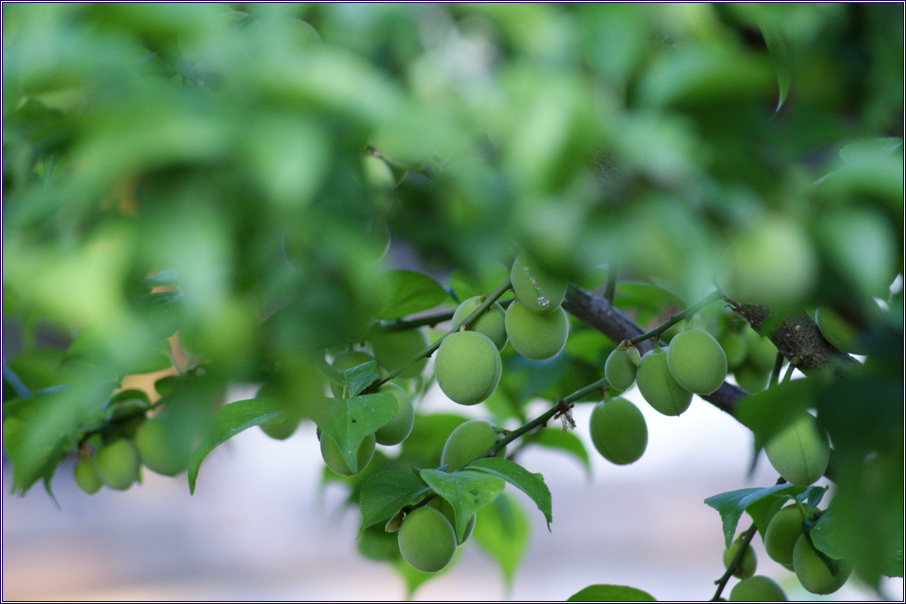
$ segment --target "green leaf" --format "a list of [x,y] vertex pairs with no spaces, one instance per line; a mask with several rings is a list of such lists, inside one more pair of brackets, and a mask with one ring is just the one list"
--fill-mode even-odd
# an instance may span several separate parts
[[538,445],[557,450],[563,451],[577,458],[585,469],[590,478],[592,470],[590,457],[581,439],[572,432],[556,428],[539,430],[537,438],[533,442]]
[[705,503],[719,512],[722,520],[725,544],[728,547],[735,535],[738,522],[743,512],[749,511],[754,520],[756,516],[764,517],[770,507],[777,504],[776,497],[791,496],[796,495],[804,491],[805,487],[790,485],[785,483],[764,488],[755,487],[736,490],[715,495],[704,500]]
[[269,397],[263,397],[234,402],[223,406],[214,414],[202,437],[199,445],[190,455],[188,466],[188,478],[190,493],[194,494],[196,480],[200,466],[207,455],[216,447],[223,442],[248,428],[258,425],[278,423],[284,419],[285,413],[278,399]]
[[397,412],[398,406],[396,399],[392,394],[381,392],[372,394],[361,395],[346,399],[337,399],[322,417],[315,418],[319,428],[336,442],[348,466],[354,471],[358,471],[357,452],[362,441],[392,419]]
[[789,93],[792,78],[791,71],[791,64],[785,43],[778,27],[772,23],[761,23],[761,30],[774,65],[778,84],[778,101],[775,110],[775,114],[782,107]]
[[803,379],[789,381],[773,386],[762,392],[744,398],[736,409],[736,418],[755,433],[755,449],[759,449],[775,434],[807,408],[812,403],[816,386],[819,380]]
[[362,485],[359,498],[362,521],[359,531],[359,537],[369,527],[375,524],[386,520],[407,505],[428,492],[428,488],[420,478],[409,472],[392,470],[378,473],[368,478]]
[[522,491],[532,499],[545,517],[549,531],[552,520],[552,501],[551,494],[540,473],[531,473],[520,465],[510,460],[499,458],[481,458],[470,463],[467,468],[471,470],[477,470],[499,476]]
[[383,277],[386,283],[386,289],[387,293],[376,316],[382,320],[389,320],[396,319],[434,308],[445,300],[448,294],[440,284],[429,276],[414,271],[398,270],[386,273]]
[[500,565],[508,590],[511,585],[515,572],[525,553],[530,541],[530,524],[525,513],[514,499],[504,493],[479,511],[471,539],[489,554]]
[[466,527],[472,515],[495,499],[504,490],[505,482],[500,477],[467,470],[463,470],[450,473],[431,469],[420,471],[421,478],[440,496],[447,500],[452,506],[454,510],[457,538],[461,540],[465,532]]
[[624,601],[656,601],[655,598],[646,592],[636,588],[626,586],[602,584],[595,584],[587,587],[567,598],[567,601],[611,601],[615,602]]

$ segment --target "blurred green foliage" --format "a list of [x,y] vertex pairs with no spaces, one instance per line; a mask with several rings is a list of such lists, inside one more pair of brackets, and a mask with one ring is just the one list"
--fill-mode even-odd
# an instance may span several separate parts
[[[4,357],[3,445],[15,466],[14,490],[24,492],[40,479],[47,484],[68,452],[116,437],[103,409],[125,376],[168,368],[179,376],[159,380],[153,399],[182,400],[183,416],[213,443],[237,426],[208,426],[219,396],[231,382],[274,382],[284,401],[317,397],[324,357],[364,339],[377,322],[436,308],[451,312],[459,299],[493,290],[518,248],[526,249],[550,270],[592,290],[618,269],[616,305],[648,328],[707,293],[722,270],[739,280],[764,268],[756,244],[737,262],[728,248],[759,224],[783,225],[770,251],[780,271],[796,248],[796,284],[777,274],[784,311],[830,305],[858,327],[877,358],[861,396],[882,400],[864,431],[855,436],[846,388],[819,401],[818,410],[841,454],[837,469],[845,494],[835,511],[839,520],[862,522],[859,489],[874,493],[884,519],[903,502],[881,479],[903,473],[896,440],[885,428],[902,424],[902,409],[886,403],[902,394],[902,291],[887,288],[903,268],[903,41],[901,4],[440,5],[428,4],[3,4],[3,310],[5,323],[21,334],[21,346]],[[505,352],[503,381],[486,408],[501,421],[525,423],[532,398],[556,400],[600,377],[604,360],[616,344],[576,322],[564,355],[539,364]],[[376,455],[379,468],[431,463],[427,450],[463,418],[420,415],[398,459]],[[507,499],[482,514],[500,521],[475,532],[510,578],[517,561],[500,544],[504,523],[516,523],[520,545],[526,541],[526,522]],[[858,537],[874,527],[845,530],[840,546],[869,560],[856,568],[873,584],[882,564]],[[588,459],[579,441],[537,436],[539,443]],[[262,403],[269,415],[244,420],[243,427],[274,420],[274,407]],[[859,473],[864,455],[871,454],[871,476]],[[366,475],[345,480],[356,490]],[[424,580],[405,573],[412,589]]]

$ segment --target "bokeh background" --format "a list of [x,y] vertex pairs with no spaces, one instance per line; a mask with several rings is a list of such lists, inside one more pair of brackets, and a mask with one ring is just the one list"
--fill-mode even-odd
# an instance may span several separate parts
[[[185,477],[167,478],[144,471],[144,483],[122,493],[104,489],[89,498],[73,484],[69,466],[63,466],[53,484],[58,506],[41,488],[34,488],[23,499],[9,494],[9,466],[3,465],[3,600],[401,600],[407,594],[402,580],[386,565],[361,558],[355,552],[355,536],[360,517],[357,509],[343,507],[345,492],[335,484],[322,485],[322,468],[313,426],[307,425],[285,442],[271,440],[254,427],[216,449],[203,464],[195,495],[189,495]],[[649,448],[633,466],[617,467],[593,454],[591,476],[574,459],[549,450],[526,450],[522,462],[526,468],[543,474],[552,492],[554,521],[548,533],[543,516],[529,499],[508,486],[532,523],[531,545],[508,590],[494,561],[472,542],[461,549],[450,570],[417,590],[415,600],[562,600],[593,582],[638,586],[659,599],[708,601],[714,593],[713,581],[721,576],[723,543],[718,513],[703,503],[704,498],[732,489],[773,484],[776,476],[762,455],[753,476],[746,476],[752,448],[752,433],[732,418],[696,397],[688,412],[677,418],[662,416],[638,399],[649,426]],[[758,573],[772,577],[786,590],[790,600],[875,600],[879,596],[853,579],[835,595],[819,597],[802,590],[792,573],[768,559],[757,537]],[[434,388],[420,404],[431,411],[463,411]],[[577,434],[592,448],[586,430],[590,404],[576,407]],[[886,597],[903,600],[903,579],[888,579],[883,583]],[[238,388],[230,396],[245,398],[250,391]]]

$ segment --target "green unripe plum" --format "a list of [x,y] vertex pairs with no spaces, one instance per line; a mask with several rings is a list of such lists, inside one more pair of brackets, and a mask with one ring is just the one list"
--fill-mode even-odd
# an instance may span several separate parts
[[116,401],[111,407],[109,415],[111,421],[117,423],[118,432],[125,438],[129,439],[133,438],[138,429],[146,419],[144,412],[146,408],[144,401],[137,399],[127,399]]
[[669,371],[679,385],[685,389],[696,394],[703,395],[712,393],[722,385],[727,375],[727,360],[724,352],[717,340],[709,332],[699,329],[690,329],[679,334],[671,340],[667,353],[667,363]]
[[753,222],[748,229],[734,236],[725,255],[726,261],[718,278],[722,290],[728,297],[737,302],[778,306],[794,303],[809,293],[818,271],[817,257],[810,240],[797,222],[778,216]]
[[92,459],[96,473],[104,485],[116,490],[126,490],[137,480],[140,463],[138,452],[131,441],[120,438],[104,444],[97,448]]
[[[476,331],[485,335],[493,342],[499,351],[503,350],[508,340],[505,327],[505,312],[502,306],[495,302],[468,327],[469,330]],[[474,312],[483,302],[482,296],[474,296],[462,302],[456,310],[452,318],[452,325],[456,326]]]
[[[359,350],[348,350],[335,355],[332,365],[336,369],[344,371],[360,365],[369,361],[374,361],[375,357],[365,351]],[[331,382],[330,386],[332,392],[335,397],[343,397],[343,387],[337,384]]]
[[760,335],[752,329],[746,331],[747,346],[748,352],[747,363],[756,368],[764,372],[768,372],[772,371],[776,361],[777,353],[777,348],[769,338]]
[[[453,430],[446,441],[441,454],[441,465],[447,465],[447,472],[459,470],[477,458],[485,456],[501,437],[490,422],[480,419],[473,419],[462,423]],[[495,454],[501,458],[504,454],[504,448]]]
[[[429,501],[428,505],[442,512],[455,531],[455,513],[451,504],[445,499],[437,495]],[[473,531],[477,516],[474,512],[467,524],[462,539],[456,541],[459,546],[469,539]]]
[[728,370],[734,370],[742,365],[745,361],[748,355],[747,338],[741,333],[730,333],[721,338],[719,342],[726,355]]
[[337,474],[345,476],[351,476],[363,470],[371,460],[374,454],[376,442],[375,435],[370,434],[364,438],[357,451],[357,468],[354,470],[347,464],[337,444],[329,435],[322,433],[320,437],[320,448],[323,459],[328,467]]
[[168,415],[158,415],[147,420],[141,425],[136,433],[134,441],[135,446],[143,465],[156,473],[167,476],[175,476],[186,470],[191,450],[191,441],[176,422]]
[[748,393],[752,394],[763,391],[767,386],[771,375],[770,371],[765,371],[755,367],[748,362],[746,362],[735,370],[733,375],[737,385]]
[[559,309],[565,296],[567,288],[567,281],[546,274],[523,252],[516,257],[511,269],[511,282],[517,300],[532,312],[542,314],[551,313]]
[[590,422],[590,433],[593,444],[598,452],[607,460],[618,465],[626,465],[637,461],[643,454],[647,446],[648,435],[646,422],[640,410],[631,402],[622,398],[613,398],[596,404],[592,411]]
[[423,572],[436,573],[444,568],[452,561],[457,545],[454,529],[442,512],[430,506],[425,505],[412,511],[403,521],[398,533],[398,540],[400,551],[404,560],[414,568]]
[[762,602],[787,601],[786,594],[778,584],[770,578],[760,575],[744,579],[735,585],[730,592],[729,601],[753,601]]
[[[424,330],[420,329],[405,330],[380,332],[374,335],[371,341],[375,357],[380,364],[389,371],[393,371],[403,366],[409,359],[428,347],[428,337]],[[408,366],[397,375],[402,378],[415,378],[420,376],[427,363],[427,358],[422,358]]]
[[838,313],[829,307],[819,307],[816,311],[816,322],[820,331],[826,340],[840,351],[857,354],[867,354],[868,352],[864,347],[860,346],[858,330]]
[[[734,572],[734,576],[745,579],[753,576],[757,566],[757,558],[754,549],[749,545],[743,554],[742,560]],[[723,556],[723,561],[725,568],[728,568],[733,560],[742,544],[742,537],[738,536],[724,551]]]
[[516,351],[527,359],[536,360],[545,360],[556,356],[563,348],[567,340],[569,329],[569,324],[566,312],[559,307],[550,313],[540,314],[533,312],[516,300],[507,309],[505,315],[505,327],[510,342]]
[[398,385],[391,383],[387,383],[382,386],[381,391],[392,394],[398,403],[398,411],[389,422],[377,430],[375,434],[376,442],[383,445],[393,445],[398,444],[405,440],[411,432],[414,424],[414,407],[408,394]]
[[656,349],[647,353],[642,359],[636,375],[636,379],[639,390],[645,400],[657,411],[667,416],[678,416],[689,408],[693,394],[680,386],[673,377],[668,368],[667,361],[667,353],[662,349]]
[[489,398],[498,385],[502,372],[502,363],[499,351],[492,341],[484,334],[474,331],[459,331],[451,334],[444,339],[435,356],[435,374],[439,387],[452,401],[465,405],[474,405]]
[[783,478],[794,485],[807,486],[819,479],[827,469],[830,455],[828,439],[826,433],[818,426],[815,417],[805,412],[772,437],[763,447],[770,463]]
[[792,570],[794,548],[797,541],[804,531],[802,514],[797,505],[793,504],[785,507],[776,512],[767,525],[764,535],[764,548],[770,558]]
[[815,594],[826,595],[837,591],[847,580],[852,570],[852,563],[846,560],[837,560],[829,559],[830,567],[819,555],[808,539],[807,534],[802,534],[797,541],[793,553],[793,567],[800,584],[808,591]]
[[628,351],[616,348],[608,357],[605,363],[605,376],[609,384],[618,390],[623,391],[627,390],[631,388],[636,378],[637,366],[633,361]]
[[81,490],[90,495],[94,494],[102,487],[102,482],[98,476],[90,457],[86,456],[82,456],[75,465],[74,470],[74,477],[75,481]]

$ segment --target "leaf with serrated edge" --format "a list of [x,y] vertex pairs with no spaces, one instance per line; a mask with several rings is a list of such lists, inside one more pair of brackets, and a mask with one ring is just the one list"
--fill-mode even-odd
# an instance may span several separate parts
[[747,488],[718,494],[704,500],[705,503],[719,512],[722,519],[723,529],[725,537],[725,546],[729,546],[735,534],[739,519],[748,507],[766,498],[770,498],[780,495],[795,495],[803,491],[804,487],[784,483],[764,488]]
[[481,472],[462,470],[451,473],[431,469],[421,471],[420,476],[437,494],[447,500],[453,506],[457,539],[461,540],[464,535],[466,527],[472,515],[479,509],[493,501],[503,490],[505,486],[504,480],[500,477]]
[[429,487],[418,477],[409,472],[392,470],[378,473],[368,478],[361,487],[359,500],[362,517],[362,523],[359,529],[359,535],[370,526],[386,520],[405,506],[427,493]]
[[393,394],[380,392],[372,394],[362,395],[347,399],[336,399],[323,416],[316,419],[319,428],[336,442],[346,463],[354,472],[358,471],[357,452],[361,443],[368,435],[373,433],[393,419],[398,409],[398,404]]
[[194,494],[195,485],[200,465],[208,454],[221,443],[252,426],[276,423],[285,419],[285,413],[278,399],[270,397],[262,397],[238,401],[223,406],[212,416],[211,421],[202,437],[200,444],[190,455],[187,475],[190,489],[190,493]]
[[532,473],[513,461],[501,458],[481,458],[469,464],[468,469],[481,471],[499,476],[529,496],[536,504],[545,517],[549,532],[552,519],[552,501],[551,494],[540,473]]

